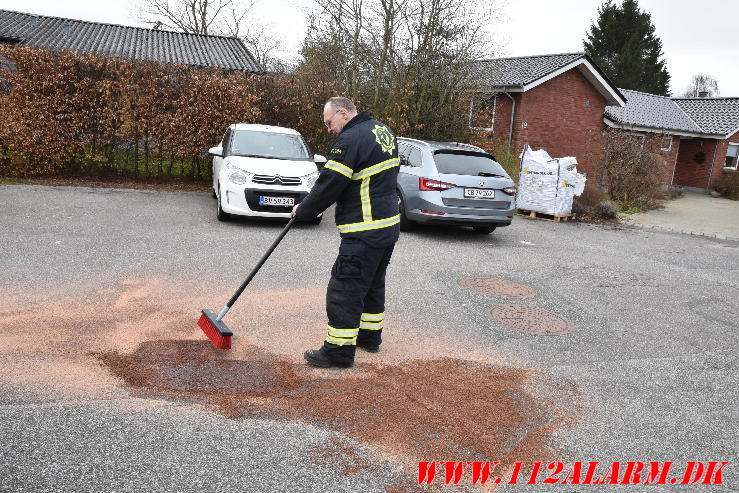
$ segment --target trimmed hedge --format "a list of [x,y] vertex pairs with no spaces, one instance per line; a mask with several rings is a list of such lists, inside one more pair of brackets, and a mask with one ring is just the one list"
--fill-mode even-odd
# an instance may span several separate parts
[[0,91],[0,173],[12,176],[55,175],[69,173],[106,173],[139,176],[206,178],[210,172],[207,150],[218,143],[228,125],[236,122],[269,124],[294,128],[301,132],[316,152],[323,150],[330,139],[322,123],[322,103],[335,92],[331,83],[305,85],[290,75],[256,75],[91,55],[0,45],[0,55],[12,61],[18,70],[0,72],[4,90]]

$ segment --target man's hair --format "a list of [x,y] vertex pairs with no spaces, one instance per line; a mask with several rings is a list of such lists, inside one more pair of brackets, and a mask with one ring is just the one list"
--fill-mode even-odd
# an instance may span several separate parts
[[356,106],[354,104],[350,99],[340,96],[332,97],[327,100],[326,104],[328,104],[336,111],[342,109],[346,109],[348,112],[353,113],[357,112]]

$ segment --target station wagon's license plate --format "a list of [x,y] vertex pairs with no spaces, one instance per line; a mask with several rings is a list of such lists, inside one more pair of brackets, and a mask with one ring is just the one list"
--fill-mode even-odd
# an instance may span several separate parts
[[263,206],[287,206],[291,207],[294,206],[295,200],[293,197],[281,197],[259,196],[259,204]]
[[464,188],[464,197],[469,198],[479,198],[490,199],[494,198],[495,194],[495,190],[491,189],[468,188]]

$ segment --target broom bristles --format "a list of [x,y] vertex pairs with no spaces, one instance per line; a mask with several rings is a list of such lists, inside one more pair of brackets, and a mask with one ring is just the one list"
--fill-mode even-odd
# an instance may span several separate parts
[[210,340],[214,348],[219,349],[231,349],[231,339],[232,333],[228,329],[223,322],[216,321],[216,315],[210,310],[203,310],[200,318],[198,321],[198,325]]

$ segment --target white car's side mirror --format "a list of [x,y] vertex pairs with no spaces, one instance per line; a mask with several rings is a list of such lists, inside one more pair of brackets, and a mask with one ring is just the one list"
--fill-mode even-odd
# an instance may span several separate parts
[[327,161],[326,157],[322,155],[314,154],[314,162],[317,164],[325,164]]
[[223,157],[223,147],[219,146],[217,146],[209,149],[209,154],[219,157]]

